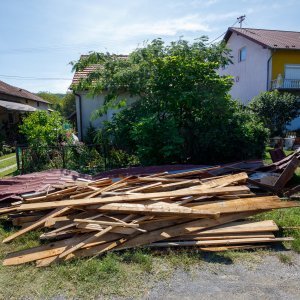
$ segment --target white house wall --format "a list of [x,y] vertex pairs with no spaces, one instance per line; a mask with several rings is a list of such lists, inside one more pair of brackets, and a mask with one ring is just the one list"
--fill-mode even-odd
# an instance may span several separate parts
[[[91,98],[85,93],[80,93],[81,99],[81,108],[80,110],[79,96],[75,94],[76,100],[77,122],[78,136],[81,141],[85,135],[88,128],[90,124],[97,128],[103,128],[103,122],[112,120],[113,115],[119,110],[109,109],[107,113],[101,117],[94,120],[92,117],[94,112],[98,109],[103,106],[105,94],[99,95],[95,97]],[[135,99],[128,96],[129,95],[124,95],[119,98],[127,98],[127,105],[131,105],[135,100]],[[82,121],[82,132],[81,132],[81,123]],[[80,112],[81,109],[81,114]],[[80,120],[81,117],[81,121]]]
[[[259,94],[259,93],[267,90],[267,79],[268,59],[270,58],[271,54],[270,50],[265,48],[238,34],[233,32],[227,43],[228,48],[232,50],[231,54],[233,63],[226,67],[226,68],[219,71],[219,75],[230,75],[234,77],[234,84],[230,92],[231,96],[235,99],[239,99],[244,104],[248,104],[251,99]],[[246,60],[239,62],[239,50],[244,47],[247,49]]]

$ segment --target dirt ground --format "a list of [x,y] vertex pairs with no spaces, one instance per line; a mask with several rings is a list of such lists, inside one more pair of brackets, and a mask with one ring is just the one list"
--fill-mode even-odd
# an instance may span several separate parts
[[[216,261],[215,263],[211,261],[206,262],[187,272],[182,269],[177,269],[173,274],[170,279],[166,281],[156,282],[152,289],[148,290],[142,299],[244,299],[295,299],[300,300],[300,255],[291,251],[281,253],[282,259],[277,255],[268,255],[257,261],[250,260],[233,262],[230,260]],[[281,261],[287,257],[289,261]]]

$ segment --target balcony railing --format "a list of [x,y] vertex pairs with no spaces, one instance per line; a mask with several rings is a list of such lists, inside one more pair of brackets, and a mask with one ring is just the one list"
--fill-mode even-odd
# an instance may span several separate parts
[[271,88],[272,90],[277,89],[299,89],[300,91],[300,79],[282,79],[280,80],[276,79],[271,82]]

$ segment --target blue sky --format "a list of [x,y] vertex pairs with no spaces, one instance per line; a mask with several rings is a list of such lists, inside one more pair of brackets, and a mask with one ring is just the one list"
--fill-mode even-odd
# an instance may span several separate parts
[[[181,37],[191,40],[206,34],[212,40],[220,35],[235,22],[238,16],[246,13],[246,20],[242,27],[290,30],[300,31],[300,20],[299,16],[300,4],[299,0],[193,0],[55,0],[1,0],[0,34],[0,79],[10,84],[27,89],[33,92],[44,91],[65,93],[70,85],[72,74],[69,62],[78,59],[80,55],[89,51],[107,51],[120,54],[127,54],[145,41],[160,37],[167,41],[175,40]],[[18,76],[27,78],[16,78],[11,76]]]

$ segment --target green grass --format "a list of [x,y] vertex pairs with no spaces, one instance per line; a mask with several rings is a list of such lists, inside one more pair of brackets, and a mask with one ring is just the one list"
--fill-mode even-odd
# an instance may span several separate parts
[[282,263],[292,265],[293,261],[292,263],[292,257],[290,255],[282,253],[279,253],[278,256],[279,259]]
[[0,158],[0,169],[3,168],[16,164],[16,156],[14,155],[10,157],[8,157],[10,158],[3,161],[2,162]]
[[[275,149],[271,147],[266,147],[263,159],[263,162],[266,164],[271,164],[272,162],[272,161],[269,151],[270,150]],[[285,154],[288,155],[294,152],[295,151],[288,150],[284,150]]]
[[[272,211],[257,215],[254,219],[261,220],[272,219],[280,227],[295,227],[300,226],[300,206],[295,208],[281,209]],[[295,241],[289,242],[284,243],[286,247],[291,249],[299,253],[300,253],[300,229],[282,229],[279,233],[280,235],[285,236],[293,237]]]
[[17,170],[17,166],[14,167],[9,169],[8,169],[2,172],[0,172],[0,178],[2,178],[8,176],[13,176]]
[[2,160],[10,157],[14,157],[17,155],[15,153],[11,153],[9,154],[5,154],[7,155],[0,156],[0,160]]
[[[7,167],[15,165],[16,165],[16,156],[15,153],[10,154],[6,155],[0,157],[0,165],[0,170]],[[15,167],[7,169],[7,170],[0,172],[0,178],[10,175],[14,175],[13,174],[17,169],[17,167],[15,166]],[[7,158],[11,158],[3,161],[1,161],[1,160]]]

